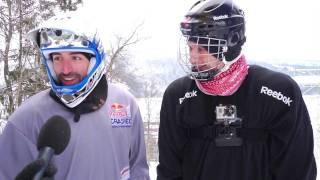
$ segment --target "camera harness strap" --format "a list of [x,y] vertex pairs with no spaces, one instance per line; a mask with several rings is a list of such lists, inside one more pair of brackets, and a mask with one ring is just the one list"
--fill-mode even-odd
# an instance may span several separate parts
[[[187,128],[186,131],[186,136],[191,139],[195,138],[198,139],[202,139],[205,141],[204,142],[199,159],[200,160],[198,164],[195,169],[194,176],[193,175],[194,180],[199,180],[201,177],[201,171],[203,168],[204,162],[207,155],[208,149],[211,142],[214,141],[217,136],[217,129],[215,125],[209,125],[211,126],[192,128]],[[267,130],[260,128],[242,128],[244,127],[237,129],[237,135],[242,138],[246,141],[255,142],[262,142],[266,141],[268,137],[268,133]]]
[[[243,138],[245,141],[256,142],[263,142],[267,140],[268,134],[267,130],[266,129],[258,128],[242,128],[244,127],[237,129],[237,134],[238,136]],[[215,125],[211,125],[211,126],[202,127],[192,128],[187,128],[186,130],[186,134],[188,138],[204,139],[209,140],[214,140],[217,136],[216,126]]]

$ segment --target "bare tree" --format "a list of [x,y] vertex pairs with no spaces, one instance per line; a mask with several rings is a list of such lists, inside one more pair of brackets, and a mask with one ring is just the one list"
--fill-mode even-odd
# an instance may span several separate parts
[[141,24],[132,30],[127,37],[117,36],[116,35],[116,40],[115,44],[112,45],[107,53],[110,58],[107,71],[107,77],[110,82],[118,82],[126,84],[131,90],[139,88],[140,84],[142,83],[140,79],[135,72],[137,71],[136,68],[131,61],[130,62],[131,57],[128,51],[130,47],[134,46],[135,45],[139,42],[145,38],[143,38],[139,37],[138,34],[139,28],[143,25]]
[[[5,86],[0,89],[2,96],[0,99],[1,104],[6,110],[1,112],[1,116],[7,117],[9,115],[20,105],[22,101],[36,92],[43,89],[48,88],[47,78],[40,62],[40,57],[38,53],[30,43],[23,38],[29,30],[36,26],[41,21],[49,18],[54,15],[54,9],[59,7],[59,1],[45,0],[2,0],[0,6],[0,34],[1,42],[4,42],[4,46],[0,46],[0,54],[3,70]],[[72,7],[67,10],[74,10],[76,5],[83,1],[75,1],[77,2],[68,1],[66,7]]]
[[4,105],[7,109],[9,114],[14,111],[13,110],[13,106],[14,106],[12,94],[13,89],[12,88],[12,82],[9,75],[9,56],[11,47],[11,43],[14,32],[14,26],[13,19],[14,21],[13,12],[13,2],[9,0],[5,0],[6,6],[2,6],[1,9],[1,27],[0,27],[4,37],[5,41],[5,45],[4,50],[2,55],[4,63],[4,78],[6,87],[4,96],[5,95],[6,95],[4,99],[6,103]]

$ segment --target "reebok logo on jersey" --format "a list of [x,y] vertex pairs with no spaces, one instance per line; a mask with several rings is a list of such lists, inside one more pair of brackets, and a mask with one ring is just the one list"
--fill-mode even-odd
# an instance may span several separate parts
[[194,90],[191,92],[186,92],[184,96],[185,97],[179,98],[179,103],[182,104],[184,100],[189,98],[196,97],[197,96],[197,92],[198,91]]
[[265,86],[262,86],[261,90],[260,91],[261,94],[264,94],[274,98],[280,101],[282,101],[282,102],[290,107],[290,103],[292,102],[291,98],[284,95],[280,92],[272,90]]
[[213,16],[213,20],[216,20],[214,21],[224,19],[228,18],[228,15],[221,15],[219,16]]

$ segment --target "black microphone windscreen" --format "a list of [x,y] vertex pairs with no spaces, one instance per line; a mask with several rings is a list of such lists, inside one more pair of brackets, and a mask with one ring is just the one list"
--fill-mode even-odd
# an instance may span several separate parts
[[42,127],[39,134],[37,143],[37,147],[39,151],[43,148],[46,147],[51,147],[56,155],[62,153],[69,143],[70,137],[71,132],[69,124],[63,117],[56,115],[47,120],[47,121]]

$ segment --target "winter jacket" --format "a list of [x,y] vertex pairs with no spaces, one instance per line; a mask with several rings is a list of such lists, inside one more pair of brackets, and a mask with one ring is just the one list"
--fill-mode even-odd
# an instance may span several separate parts
[[[248,75],[237,92],[230,96],[212,96],[202,93],[197,87],[194,80],[187,77],[178,79],[168,86],[164,95],[161,109],[159,135],[159,164],[157,168],[157,180],[286,180],[316,180],[316,166],[313,151],[313,132],[307,109],[298,86],[289,76],[257,66],[250,66]],[[223,107],[235,107],[236,112],[222,114],[218,111]],[[229,126],[223,125],[221,116],[227,119],[235,120]]]
[[0,136],[0,180],[12,180],[22,170],[24,166],[37,158],[38,152],[36,145],[39,131],[45,122],[51,117],[55,115],[59,115],[65,118],[71,126],[71,137],[67,148],[59,155],[53,156],[53,161],[58,170],[55,176],[55,180],[120,180],[124,179],[145,180],[149,180],[148,168],[144,140],[144,134],[142,121],[139,109],[132,95],[116,86],[109,83],[107,101],[99,110],[89,113],[81,115],[81,119],[78,123],[73,121],[74,115],[63,106],[52,99],[49,95],[49,90],[44,91],[39,93],[25,101],[11,116],[3,132]]

